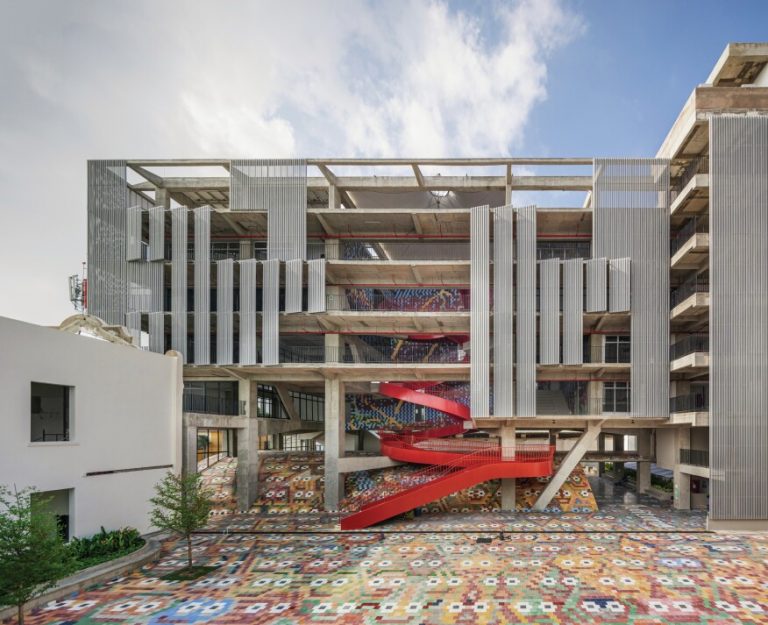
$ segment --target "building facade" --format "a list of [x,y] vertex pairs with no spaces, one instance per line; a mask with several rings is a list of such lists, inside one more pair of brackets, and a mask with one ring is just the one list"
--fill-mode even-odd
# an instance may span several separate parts
[[[762,527],[768,520],[768,426],[762,391],[768,379],[764,356],[768,351],[768,85],[768,44],[728,45],[706,83],[695,88],[654,158],[303,159],[137,160],[91,161],[88,165],[88,311],[109,323],[122,324],[151,352],[181,352],[185,362],[184,448],[187,468],[197,467],[199,432],[238,453],[238,499],[243,509],[253,501],[259,455],[272,448],[321,449],[325,452],[325,500],[328,510],[338,508],[343,473],[390,464],[389,458],[353,453],[377,449],[380,431],[407,428],[478,427],[512,447],[524,440],[577,436],[536,507],[545,507],[574,464],[582,460],[637,461],[637,488],[649,488],[651,463],[673,470],[675,507],[706,506],[712,527]],[[633,454],[622,449],[627,434],[636,442]],[[513,506],[509,488],[503,506]]]
[[0,317],[0,388],[4,397],[2,415],[5,448],[0,461],[0,483],[11,489],[33,487],[49,500],[67,537],[94,535],[101,530],[131,526],[144,533],[152,530],[149,523],[150,500],[154,486],[168,470],[178,470],[182,464],[180,448],[182,369],[178,357],[150,353],[128,346]]

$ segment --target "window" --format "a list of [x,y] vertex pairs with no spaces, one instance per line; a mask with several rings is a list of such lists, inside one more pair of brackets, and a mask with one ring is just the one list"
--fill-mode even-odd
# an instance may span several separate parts
[[208,413],[212,414],[235,415],[241,414],[241,408],[239,400],[237,382],[223,381],[185,381],[183,400],[183,410],[189,412]]
[[288,419],[290,415],[286,414],[279,397],[278,393],[274,387],[267,385],[258,385],[257,394],[257,416],[263,418]]
[[324,421],[324,396],[316,395],[300,392],[290,391],[290,396],[300,419],[305,421],[320,422]]
[[630,387],[628,382],[605,382],[603,396],[603,413],[625,413],[629,412],[630,406]]
[[211,243],[211,260],[214,261],[229,259],[238,260],[240,253],[240,242],[236,240],[234,241],[215,241]]
[[40,442],[70,441],[71,400],[73,395],[73,387],[51,384],[31,382],[31,442]]
[[630,336],[609,335],[605,337],[604,358],[604,363],[629,363],[631,358]]

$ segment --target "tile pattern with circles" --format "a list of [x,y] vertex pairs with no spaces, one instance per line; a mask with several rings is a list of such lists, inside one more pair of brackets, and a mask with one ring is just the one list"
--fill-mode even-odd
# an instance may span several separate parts
[[478,544],[478,533],[389,534],[362,532],[345,534],[235,534],[196,537],[194,551],[195,561],[220,567],[207,577],[191,582],[165,582],[160,576],[183,565],[184,544],[170,540],[156,565],[44,607],[28,617],[29,625],[242,624],[312,624],[316,623],[426,625],[442,623],[599,623],[646,625],[768,623],[768,536],[697,533],[545,533],[485,534],[492,541]]

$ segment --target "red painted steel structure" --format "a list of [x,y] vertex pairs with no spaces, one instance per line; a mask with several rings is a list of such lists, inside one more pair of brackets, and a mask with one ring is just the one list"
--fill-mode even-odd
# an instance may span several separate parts
[[[356,501],[358,510],[342,518],[340,523],[343,530],[362,529],[474,485],[493,479],[550,476],[553,472],[554,447],[547,445],[520,445],[513,448],[503,448],[488,441],[455,439],[434,441],[436,439],[424,438],[421,432],[402,435],[390,435],[382,440],[382,452],[397,460],[434,465],[407,476],[398,491],[388,494],[373,490]],[[478,446],[477,450],[466,452],[468,446]],[[435,443],[439,443],[442,449],[434,449]]]

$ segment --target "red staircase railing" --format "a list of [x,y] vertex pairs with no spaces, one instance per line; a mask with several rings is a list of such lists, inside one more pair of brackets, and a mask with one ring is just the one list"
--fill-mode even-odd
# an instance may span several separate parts
[[[410,435],[390,435],[386,443],[382,440],[382,450],[388,445],[389,449],[416,450],[424,455],[432,457],[453,457],[451,461],[433,465],[404,476],[400,482],[370,490],[352,499],[345,501],[345,507],[352,512],[340,520],[342,529],[361,529],[467,487],[491,479],[507,477],[535,477],[551,475],[553,468],[554,447],[544,444],[524,444],[513,447],[504,447],[488,445],[467,453],[461,453],[418,449],[420,444],[448,443],[448,441],[416,440]],[[451,449],[458,450],[461,446],[451,445]],[[457,438],[458,443],[469,442]]]

